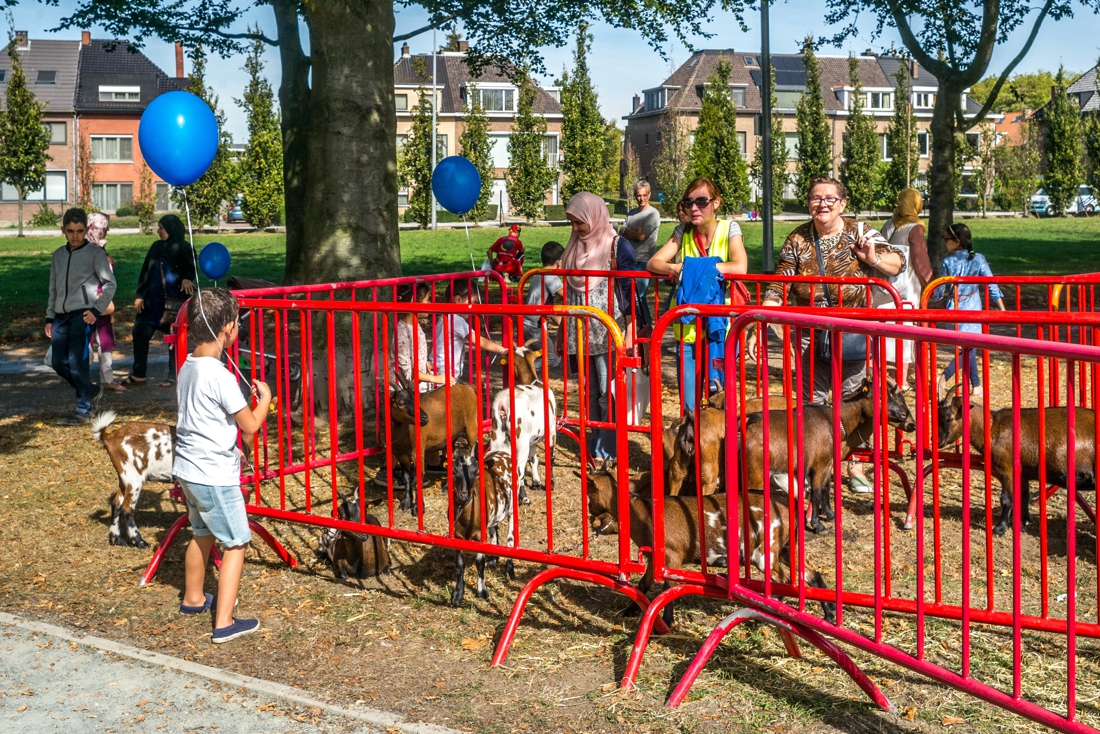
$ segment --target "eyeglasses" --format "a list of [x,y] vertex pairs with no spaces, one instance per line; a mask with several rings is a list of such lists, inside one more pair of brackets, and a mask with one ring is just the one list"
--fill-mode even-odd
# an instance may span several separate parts
[[828,207],[831,207],[843,200],[842,197],[830,196],[825,197],[819,196],[812,196],[808,201],[811,206],[816,205],[824,205]]
[[684,198],[680,201],[680,205],[689,211],[694,206],[701,210],[706,208],[711,202],[715,200],[714,198],[702,197],[693,198]]

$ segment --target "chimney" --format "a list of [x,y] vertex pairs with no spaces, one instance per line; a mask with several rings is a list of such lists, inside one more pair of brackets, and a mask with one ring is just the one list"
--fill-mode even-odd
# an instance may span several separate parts
[[915,80],[919,78],[919,66],[916,60],[910,60],[910,74],[911,78]]
[[457,45],[458,47],[458,51],[464,53],[468,52],[469,44],[468,40],[459,40]]
[[641,102],[640,95],[635,94],[633,97],[632,112],[637,111],[639,107]]
[[410,50],[409,46],[407,42],[404,42],[401,48],[401,54],[402,58],[410,58]]
[[862,56],[872,57],[876,55],[872,48],[868,48],[863,52]]
[[182,44],[181,42],[175,42],[175,54],[176,78],[185,78],[184,59],[184,54]]
[[81,32],[81,42],[83,46],[89,46],[91,42],[91,36],[90,31],[85,30]]
[[27,48],[29,45],[28,36],[28,32],[17,30],[14,35],[14,38],[16,46],[22,48]]

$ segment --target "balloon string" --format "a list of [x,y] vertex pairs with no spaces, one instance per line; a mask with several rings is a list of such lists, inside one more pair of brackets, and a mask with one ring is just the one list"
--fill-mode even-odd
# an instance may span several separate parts
[[[469,231],[469,224],[466,219],[465,213],[461,214],[468,245],[468,251],[471,263],[471,270],[476,270],[472,248],[472,243]],[[482,328],[487,338],[491,340],[491,334],[487,323],[487,319],[482,319]],[[474,287],[479,306],[482,304],[480,288]],[[494,364],[496,360],[496,354],[490,360],[490,365]]]

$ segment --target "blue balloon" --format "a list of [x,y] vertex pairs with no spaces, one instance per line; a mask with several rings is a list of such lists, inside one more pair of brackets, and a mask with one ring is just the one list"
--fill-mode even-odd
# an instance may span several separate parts
[[438,202],[446,209],[455,214],[464,214],[474,207],[480,197],[482,186],[480,175],[474,165],[463,156],[449,156],[437,164],[432,176],[432,189]]
[[174,91],[156,97],[143,112],[139,127],[139,146],[144,160],[161,179],[174,186],[185,186],[199,179],[207,170],[213,161],[219,146],[218,124],[210,107],[200,98],[188,92]]
[[212,280],[217,280],[223,277],[228,273],[231,259],[229,251],[222,243],[212,242],[203,247],[199,256],[199,264],[203,273]]

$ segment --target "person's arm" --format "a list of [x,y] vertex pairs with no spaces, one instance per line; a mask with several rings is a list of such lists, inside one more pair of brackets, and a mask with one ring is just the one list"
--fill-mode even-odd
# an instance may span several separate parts
[[151,275],[151,267],[153,252],[157,244],[154,244],[148,251],[139,274],[134,305],[136,314],[140,314],[144,306],[144,300],[146,296]]
[[232,415],[243,432],[248,436],[256,434],[263,426],[267,418],[272,398],[269,386],[264,382],[257,380],[253,380],[252,384],[258,395],[257,406],[253,408],[246,406]]
[[887,276],[894,276],[903,271],[905,266],[904,258],[898,250],[889,245],[881,235],[873,229],[868,228],[861,239],[851,244],[850,248],[856,257],[862,264]]
[[[1005,310],[1003,303],[1003,294],[997,283],[990,283],[988,286],[988,293],[990,300],[999,302],[1001,310]],[[974,258],[981,258],[980,265],[980,275],[992,278],[993,275],[986,259],[981,254],[977,254]]]
[[56,295],[55,278],[55,261],[51,256],[51,264],[48,289],[48,301],[46,311],[46,316],[45,333],[48,338],[52,338],[52,322],[56,315],[54,311],[54,304]]
[[934,278],[927,249],[927,243],[923,226],[913,226],[909,232],[908,241],[910,252],[909,264],[916,274],[922,286],[926,286]]
[[738,275],[747,273],[748,265],[748,260],[744,245],[743,236],[740,234],[730,236],[728,245],[729,259],[727,262],[718,263],[717,268],[722,274],[729,274]]
[[[795,246],[792,234],[785,242],[780,252],[775,272],[779,275],[797,275],[797,259],[795,253]],[[766,285],[761,306],[778,306],[783,304],[784,298],[782,284],[773,282]]]
[[487,351],[493,354],[502,355],[509,353],[503,346],[488,338],[483,336],[478,336],[480,348],[484,351]]
[[682,269],[682,263],[674,263],[672,261],[680,251],[680,242],[671,237],[650,259],[647,264],[647,270],[651,273],[658,275],[679,274]]
[[102,286],[102,290],[91,311],[97,316],[105,314],[117,289],[117,283],[106,254],[103,250],[97,247],[93,261],[94,271]]

